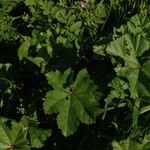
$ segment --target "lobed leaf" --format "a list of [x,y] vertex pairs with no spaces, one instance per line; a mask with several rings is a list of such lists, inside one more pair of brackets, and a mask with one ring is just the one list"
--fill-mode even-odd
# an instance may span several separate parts
[[89,76],[86,70],[85,69],[80,71],[74,83],[65,87],[63,85],[67,83],[67,79],[69,76],[69,70],[65,71],[62,75],[59,71],[53,72],[51,72],[46,75],[49,82],[53,86],[54,90],[50,91],[46,94],[46,99],[44,102],[44,109],[46,114],[57,113],[58,113],[57,118],[57,123],[59,128],[61,129],[64,136],[68,136],[74,133],[79,125],[80,122],[88,124],[94,123],[96,118],[95,113],[98,109],[98,105],[99,106],[94,94],[97,88],[89,78]]

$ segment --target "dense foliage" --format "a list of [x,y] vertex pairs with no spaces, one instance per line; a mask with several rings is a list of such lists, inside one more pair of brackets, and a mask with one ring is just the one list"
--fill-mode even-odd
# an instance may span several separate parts
[[150,150],[150,15],[150,2],[146,0],[87,0],[83,1],[79,0],[0,0],[0,118],[0,150],[28,150],[32,149],[51,150],[113,150]]

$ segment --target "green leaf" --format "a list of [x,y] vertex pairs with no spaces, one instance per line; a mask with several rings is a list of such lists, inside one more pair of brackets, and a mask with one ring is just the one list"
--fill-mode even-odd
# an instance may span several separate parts
[[61,43],[61,44],[65,45],[67,41],[67,38],[60,36],[58,36],[57,39],[57,43]]
[[37,57],[33,58],[31,57],[27,57],[28,60],[32,62],[39,67],[43,66],[41,65],[46,65],[46,64],[45,60],[41,57]]
[[48,137],[51,135],[51,130],[45,130],[31,127],[29,131],[31,143],[31,146],[34,148],[41,148],[44,144],[44,142],[47,138]]
[[140,114],[142,114],[146,112],[150,111],[150,105],[146,106],[145,106],[142,108],[141,109],[139,113]]
[[111,103],[113,99],[116,98],[121,98],[119,99],[124,98],[129,95],[125,92],[128,88],[129,90],[128,83],[121,79],[117,77],[116,78],[115,77],[109,85],[109,88],[110,86],[112,90],[110,92],[108,96],[108,97],[104,100],[109,103],[110,101]]
[[123,59],[125,60],[123,61],[128,61],[128,60],[136,62],[135,61],[136,57],[137,57],[141,56],[144,52],[148,50],[150,46],[150,43],[146,38],[139,34],[139,35],[134,36],[127,34],[126,35],[116,39],[115,41],[111,42],[108,46],[106,50],[109,54],[114,56],[118,56]]
[[[127,25],[122,25],[119,29],[115,30],[119,33],[122,33],[122,35],[126,34],[127,32],[130,33],[134,34],[135,35],[139,34],[146,37],[146,36],[150,36],[149,35],[150,21],[147,15],[140,14],[136,14],[136,15],[131,17],[129,21],[128,20]],[[119,36],[121,35],[119,34],[118,34]]]
[[17,150],[23,149],[24,150],[29,150],[30,148],[28,144],[27,137],[27,128],[23,128],[20,124],[16,123],[14,123],[11,130],[11,139],[13,140],[11,140],[13,144],[16,149]]
[[47,73],[46,76],[49,83],[50,84],[55,88],[60,88],[58,87],[63,88],[63,86],[66,82],[69,75],[70,75],[71,71],[69,68],[68,70],[66,70],[63,74],[59,71],[57,70],[54,72]]
[[149,150],[150,146],[149,148],[150,141],[148,140],[150,140],[148,136],[145,136],[142,142],[143,143],[137,143],[136,141],[132,141],[129,137],[127,140],[123,140],[119,142],[115,141],[112,142],[112,144],[113,150],[135,150],[133,149],[138,150]]
[[94,84],[89,78],[89,76],[86,70],[85,69],[80,71],[74,83],[70,85],[67,85],[67,78],[68,78],[70,74],[70,70],[65,71],[62,75],[59,71],[53,72],[51,72],[46,75],[49,82],[52,86],[53,86],[54,90],[50,91],[46,94],[46,99],[44,102],[44,109],[46,114],[58,113],[57,118],[57,123],[59,128],[61,129],[64,136],[68,136],[74,133],[79,125],[80,122],[88,124],[94,123],[96,118],[95,119],[95,114],[98,109],[98,105],[99,105],[95,97],[94,93],[95,93],[97,88]]
[[0,120],[0,138],[1,136],[0,141],[0,146],[2,150],[6,150],[10,147],[11,143],[10,134],[9,136],[10,132],[9,130],[4,123]]
[[123,142],[118,143],[120,142],[114,141],[112,143],[113,150],[129,150],[129,141],[127,140]]
[[133,36],[129,35],[131,36],[127,35],[126,38],[127,42],[130,48],[131,48],[135,51],[136,55],[136,57],[142,56],[143,53],[148,50],[150,46],[150,42],[144,37],[140,34],[136,35],[138,36]]
[[5,69],[5,71],[8,71],[9,69],[12,65],[9,63],[4,64],[0,63],[0,69]]
[[25,4],[30,6],[35,5],[36,5],[36,0],[25,0]]
[[70,24],[74,23],[76,19],[76,15],[71,15],[71,17],[69,13],[68,16],[68,24]]
[[44,146],[44,141],[51,135],[52,131],[49,129],[46,130],[46,129],[39,128],[38,125],[38,121],[34,119],[24,116],[21,120],[20,124],[25,128],[27,128],[27,133],[30,139],[29,139],[31,147],[34,148],[42,148],[43,144]]
[[106,17],[107,14],[105,8],[104,4],[101,2],[97,5],[96,11],[95,9],[95,14],[98,18],[102,18]]
[[70,31],[75,33],[76,31],[77,33],[78,29],[79,31],[82,25],[82,22],[80,21],[75,22],[70,28]]
[[62,10],[58,10],[55,15],[55,16],[58,21],[62,23],[66,23],[66,10],[64,9],[60,9]]
[[106,17],[106,11],[103,3],[101,1],[97,6],[97,7],[95,11],[95,15],[98,17],[102,18]]
[[[135,127],[137,124],[138,119],[140,102],[140,98],[145,97],[149,97],[150,95],[150,91],[149,84],[148,84],[150,80],[149,60],[145,62],[142,64],[138,61],[141,56],[149,49],[150,45],[149,46],[149,41],[144,37],[140,35],[133,36],[128,34],[121,37],[116,40],[109,45],[108,44],[107,51],[108,53],[113,56],[122,58],[122,59],[124,62],[124,66],[119,64],[118,65],[115,70],[118,76],[127,78],[128,79],[130,88],[129,87],[131,94],[131,98],[133,98],[135,99],[135,103],[133,107],[132,121],[132,127]],[[109,96],[108,95],[107,101],[110,100],[109,101],[117,95],[120,95],[120,93],[117,94],[115,89]],[[107,102],[106,104],[105,109],[107,106]],[[106,113],[105,113],[103,117],[104,118]]]
[[11,149],[15,148],[16,150],[20,150],[20,149],[24,150],[28,150],[30,149],[27,143],[26,136],[26,130],[27,130],[26,128],[22,128],[19,124],[16,124],[12,126],[12,129],[8,128],[5,123],[0,120],[0,147],[3,150],[7,150],[13,148]]
[[25,40],[21,45],[18,50],[18,56],[21,61],[23,58],[28,56],[29,46],[30,48],[31,42],[29,37],[28,37],[26,38],[25,39]]
[[39,7],[43,10],[43,14],[46,15],[50,15],[51,11],[53,7],[53,3],[55,3],[53,1],[45,0],[43,1],[37,1],[38,3],[37,4],[41,6]]
[[148,102],[148,100],[150,97],[150,88],[149,84],[150,80],[150,59],[146,61],[141,65],[139,76],[139,79],[137,85],[137,89],[140,97],[145,98],[143,97],[148,97],[146,98]]
[[149,18],[145,15],[138,14],[138,15],[133,16],[127,24],[128,28],[128,30],[132,33],[136,33],[134,34],[138,33],[142,33],[142,31],[145,35],[145,33],[148,34],[144,31],[149,31],[150,26],[150,22]]
[[12,69],[13,71],[12,67],[13,69],[12,64],[8,63],[4,64],[0,63],[0,80],[6,79],[6,80],[11,77],[12,77],[11,73],[12,75]]
[[13,82],[13,78],[15,75],[13,65],[8,63],[6,64],[1,64],[0,62],[0,92],[9,94],[13,94],[11,92],[17,87],[14,81]]
[[108,45],[106,50],[108,54],[109,53],[110,55],[117,56],[118,56],[122,58],[123,59],[125,59],[126,52],[125,41],[125,37],[120,37],[122,38],[119,38],[112,42]]
[[[121,79],[117,77],[116,78],[115,77],[109,85],[110,89],[111,87],[111,90],[108,95],[105,99],[105,109],[107,109],[109,104],[113,102],[113,99],[118,98],[116,99],[121,99],[126,97],[127,96],[129,95],[126,93],[127,88],[128,90],[129,88],[128,83]],[[104,121],[107,111],[103,114],[103,119]],[[116,107],[119,107],[119,105],[117,104],[118,106]]]
[[[141,72],[141,70],[144,74],[143,70],[145,66],[145,64],[143,65],[142,70],[141,69],[141,65],[138,60],[137,58],[140,56],[149,49],[150,45],[148,41],[143,37],[140,35],[133,36],[129,35],[125,35],[117,39],[108,45],[106,52],[110,54],[110,55],[119,57],[123,59],[125,63],[125,65],[121,67],[121,66],[116,67],[116,71],[117,75],[122,76],[127,78],[129,82],[131,94],[131,98],[132,96],[134,98],[138,96],[137,90],[137,86],[138,82]],[[148,73],[145,74],[149,74],[149,70]]]
[[[106,45],[102,45],[98,46],[96,45],[93,47],[93,51],[95,55],[93,56],[96,58],[98,58],[99,54],[101,56],[105,56],[104,50],[106,49]],[[98,55],[98,56],[97,57],[97,55]]]

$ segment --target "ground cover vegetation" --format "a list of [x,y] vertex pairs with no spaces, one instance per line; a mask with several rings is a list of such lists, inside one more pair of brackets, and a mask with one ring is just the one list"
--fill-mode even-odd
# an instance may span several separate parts
[[0,150],[64,150],[150,150],[150,19],[150,4],[149,0],[87,0],[83,1],[79,0],[0,0]]

